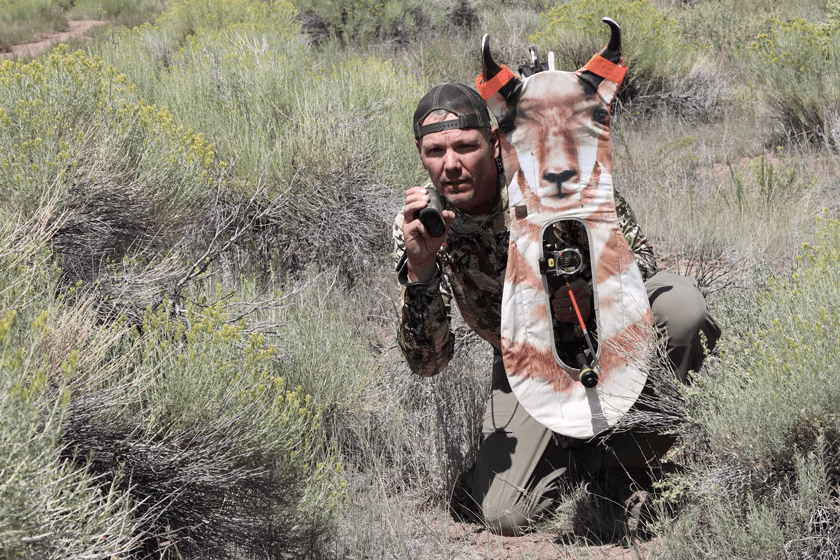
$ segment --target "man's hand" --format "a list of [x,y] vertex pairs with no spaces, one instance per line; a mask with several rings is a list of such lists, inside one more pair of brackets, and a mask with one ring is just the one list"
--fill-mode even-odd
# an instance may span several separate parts
[[406,191],[406,200],[403,209],[404,218],[403,235],[407,260],[408,279],[412,282],[426,282],[434,276],[436,269],[436,254],[442,245],[449,228],[455,219],[455,213],[446,209],[442,213],[446,228],[443,237],[432,237],[416,215],[429,204],[429,198],[424,187],[414,187]]
[[574,297],[581,314],[583,321],[587,321],[591,312],[592,302],[592,294],[587,282],[577,277],[575,280],[571,281],[568,287],[564,285],[557,289],[555,293],[552,305],[555,317],[558,321],[562,322],[578,324],[579,322],[571,300],[569,287]]

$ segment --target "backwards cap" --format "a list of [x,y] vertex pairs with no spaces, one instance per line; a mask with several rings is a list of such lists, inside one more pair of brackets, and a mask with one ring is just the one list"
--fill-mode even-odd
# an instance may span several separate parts
[[[478,128],[488,128],[492,126],[487,106],[479,93],[465,85],[460,83],[446,83],[434,87],[428,91],[420,101],[414,115],[413,121],[415,138],[419,139],[428,134],[451,129]],[[421,125],[422,121],[432,112],[438,110],[442,110],[456,114],[458,118],[433,123],[426,125]]]

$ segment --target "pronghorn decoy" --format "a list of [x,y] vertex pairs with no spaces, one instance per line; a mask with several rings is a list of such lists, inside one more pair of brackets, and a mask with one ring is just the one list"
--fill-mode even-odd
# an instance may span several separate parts
[[[532,49],[533,68],[523,80],[492,59],[486,34],[482,42],[483,72],[476,80],[479,91],[496,118],[505,138],[515,149],[519,167],[509,185],[510,240],[502,307],[502,353],[510,384],[519,401],[532,416],[554,432],[574,438],[588,438],[613,425],[634,403],[646,382],[645,361],[654,342],[653,319],[642,278],[617,219],[613,192],[610,135],[610,105],[628,67],[621,51],[620,26],[608,18],[602,18],[611,28],[610,42],[585,67],[573,72],[554,71],[551,56],[547,72]],[[576,276],[591,283],[593,312],[588,321],[579,316],[579,325],[554,322],[550,294]]]

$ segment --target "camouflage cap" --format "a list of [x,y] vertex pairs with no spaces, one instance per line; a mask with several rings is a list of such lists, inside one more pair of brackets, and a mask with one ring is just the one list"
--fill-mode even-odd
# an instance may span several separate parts
[[[446,83],[431,88],[421,99],[415,112],[413,121],[415,138],[419,139],[428,134],[451,129],[478,128],[488,128],[492,127],[489,111],[484,101],[478,92],[461,83]],[[437,110],[444,110],[458,115],[458,119],[452,119],[421,126],[422,121],[431,113]]]

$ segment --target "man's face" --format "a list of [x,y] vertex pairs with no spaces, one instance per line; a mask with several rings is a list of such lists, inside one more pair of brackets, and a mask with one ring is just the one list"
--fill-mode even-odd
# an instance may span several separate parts
[[[497,173],[494,159],[498,152],[498,133],[495,129],[492,133],[487,129],[452,129],[426,135],[417,142],[422,165],[427,170],[436,189],[461,211],[470,214],[485,214],[490,212],[496,197]],[[422,123],[423,125],[458,118],[452,113],[442,117],[430,114]]]

